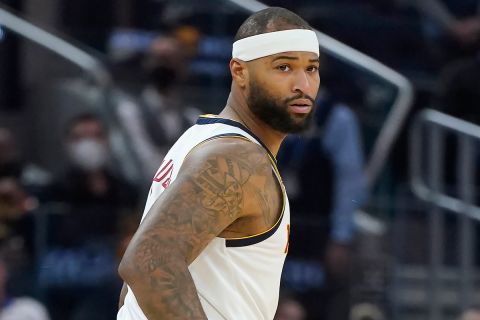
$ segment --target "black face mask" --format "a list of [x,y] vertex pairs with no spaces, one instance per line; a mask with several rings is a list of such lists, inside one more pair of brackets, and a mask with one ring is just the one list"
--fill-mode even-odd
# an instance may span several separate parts
[[173,86],[177,80],[178,76],[174,69],[174,68],[167,66],[163,66],[159,65],[154,67],[149,70],[148,75],[149,81],[159,90],[164,90],[169,88]]

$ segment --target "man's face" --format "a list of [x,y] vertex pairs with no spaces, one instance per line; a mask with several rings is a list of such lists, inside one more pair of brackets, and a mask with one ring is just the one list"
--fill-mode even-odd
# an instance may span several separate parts
[[259,59],[249,62],[248,67],[250,76],[249,81],[249,90],[247,101],[250,110],[261,120],[273,129],[283,133],[296,133],[304,130],[308,125],[312,117],[314,109],[314,100],[317,94],[320,84],[318,55],[308,52],[286,52]]

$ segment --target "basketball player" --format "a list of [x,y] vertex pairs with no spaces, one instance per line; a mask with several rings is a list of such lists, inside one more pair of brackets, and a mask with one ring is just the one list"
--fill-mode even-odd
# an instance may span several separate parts
[[316,35],[305,21],[293,13],[283,8],[268,8],[249,17],[238,30],[233,47],[230,69],[233,80],[227,104],[219,116],[203,116],[181,136],[168,153],[154,178],[140,226],[128,247],[119,268],[119,272],[126,284],[120,301],[119,320],[156,319],[241,319],[250,320],[273,319],[277,305],[281,272],[288,248],[289,222],[289,207],[284,188],[275,165],[275,157],[286,134],[300,131],[306,127],[312,114],[314,102],[319,86],[319,49]]

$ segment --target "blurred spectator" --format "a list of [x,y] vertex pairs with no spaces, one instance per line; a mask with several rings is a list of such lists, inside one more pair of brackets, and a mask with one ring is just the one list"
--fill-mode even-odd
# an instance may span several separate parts
[[36,205],[36,202],[29,197],[20,185],[18,181],[13,178],[0,178],[0,252],[4,254],[8,259],[10,264],[16,271],[25,270],[33,261],[33,222],[30,214]]
[[477,0],[399,0],[402,2],[407,3],[418,10],[424,19],[425,25],[425,34],[431,48],[435,50],[434,54],[439,58],[440,65],[450,60],[455,60],[462,57],[469,56],[478,51],[480,43],[480,18],[479,5]]
[[51,198],[67,205],[64,214],[50,215],[49,224],[50,247],[42,261],[40,272],[40,281],[42,286],[47,289],[53,319],[105,319],[114,317],[117,300],[110,291],[114,292],[120,284],[116,274],[117,227],[123,216],[133,213],[137,200],[136,192],[126,181],[109,167],[110,153],[107,130],[100,118],[92,114],[82,114],[72,119],[66,130],[65,145],[68,156],[69,166],[64,176],[58,178],[52,189]]
[[278,304],[277,310],[275,315],[274,320],[303,320],[307,319],[307,314],[305,309],[301,303],[294,296],[289,294],[281,293]]
[[119,217],[125,212],[131,212],[137,205],[137,192],[124,178],[110,168],[110,152],[107,129],[99,117],[93,114],[83,114],[73,118],[66,129],[65,146],[69,163],[65,174],[58,178],[52,187],[51,194],[51,199],[67,204],[71,212],[62,223],[62,227],[56,239],[58,245],[78,245],[87,239],[109,237],[114,236]]
[[442,111],[453,116],[473,123],[480,124],[480,115],[478,111],[478,105],[480,101],[480,55],[471,59],[456,61],[445,68],[440,77],[437,95],[436,107]]
[[112,0],[101,1],[89,0],[71,0],[69,1],[62,1],[58,2],[59,10],[58,21],[67,34],[71,35],[75,40],[80,41],[100,51],[104,51],[106,40],[114,24],[115,20],[114,12],[118,4]]
[[14,297],[9,294],[7,287],[9,280],[9,273],[4,260],[0,258],[0,320],[49,320],[50,318],[46,309],[41,303],[30,297]]
[[17,143],[12,133],[7,128],[0,128],[0,251],[3,255],[12,269],[10,282],[17,293],[33,292],[32,279],[31,280],[34,256],[34,212],[38,205],[38,198],[43,197],[50,180],[49,174],[36,166],[22,161]]
[[363,303],[353,306],[353,307],[350,313],[350,320],[385,320],[385,317],[378,306],[368,303]]
[[188,62],[187,55],[192,48],[185,48],[175,37],[157,37],[151,44],[142,62],[142,67],[148,82],[143,89],[137,102],[127,101],[122,101],[119,106],[119,117],[129,135],[145,169],[146,176],[151,179],[167,151],[176,139],[189,127],[195,123],[200,111],[184,104],[179,85],[185,78],[187,72]]
[[38,166],[31,163],[28,163],[22,160],[21,154],[16,140],[11,131],[5,128],[0,128],[0,178],[7,178],[5,177],[14,178],[21,185],[30,191],[34,194],[41,194],[44,188],[51,182],[51,178],[50,174]]
[[21,165],[18,159],[18,152],[16,144],[12,133],[8,129],[4,128],[0,128],[0,176],[4,177],[5,176],[15,177],[17,178],[21,176]]
[[110,150],[107,129],[99,117],[93,114],[83,114],[74,118],[69,124],[66,132],[65,145],[69,163],[65,174],[58,178],[52,188],[51,195],[53,200],[65,203],[71,207],[72,213],[65,222],[70,227],[62,231],[64,244],[71,244],[95,236],[109,236],[114,234],[116,223],[123,210],[129,211],[134,209],[137,203],[137,192],[124,178],[110,168]]
[[27,195],[27,194],[20,184],[19,181],[14,178],[9,177],[7,178],[0,178],[0,239],[5,239],[12,235],[11,233],[15,223],[25,217],[30,211],[36,207],[36,201]]
[[186,25],[181,25],[173,30],[173,34],[174,36],[184,48],[184,53],[188,59],[194,58],[198,53],[198,49],[200,38],[200,33],[198,29],[192,26]]
[[353,112],[344,105],[340,104],[323,92],[319,98],[314,127],[305,137],[288,137],[280,152],[279,165],[288,191],[292,210],[295,214],[292,218],[291,244],[285,268],[284,279],[286,285],[302,293],[302,298],[312,319],[333,319],[337,320],[348,319],[349,297],[349,283],[351,254],[350,249],[354,234],[353,213],[361,206],[366,196],[366,184],[363,172],[364,160],[358,122]]
[[460,320],[480,320],[480,306],[473,306],[475,307],[471,307],[464,311],[459,319]]

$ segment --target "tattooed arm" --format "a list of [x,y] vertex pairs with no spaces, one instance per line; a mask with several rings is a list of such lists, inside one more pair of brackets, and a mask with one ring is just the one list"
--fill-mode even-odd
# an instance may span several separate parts
[[207,319],[201,306],[193,280],[187,267],[213,239],[239,218],[246,217],[257,211],[258,206],[266,207],[258,202],[258,197],[251,196],[252,190],[258,190],[258,186],[264,185],[269,188],[272,177],[271,165],[263,149],[252,143],[236,139],[218,139],[204,144],[193,150],[182,166],[179,174],[175,180],[156,202],[139,228],[128,247],[119,268],[120,275],[133,291],[142,310],[149,320],[160,319]]

